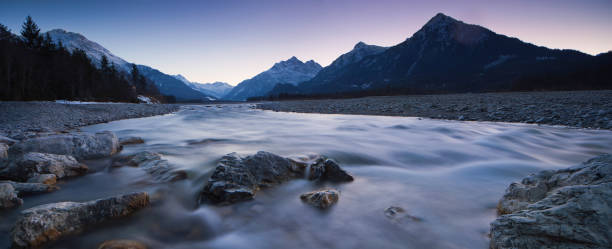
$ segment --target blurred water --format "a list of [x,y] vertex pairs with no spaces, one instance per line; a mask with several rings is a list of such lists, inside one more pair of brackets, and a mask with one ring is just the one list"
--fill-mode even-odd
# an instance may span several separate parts
[[[541,170],[560,168],[579,163],[595,155],[612,152],[612,131],[603,131],[517,124],[447,121],[399,117],[283,113],[255,110],[249,105],[214,105],[210,106],[185,106],[179,113],[162,116],[118,121],[86,127],[85,131],[113,130],[120,136],[141,136],[147,142],[142,145],[126,146],[121,153],[126,154],[147,150],[161,153],[170,163],[188,171],[189,179],[170,184],[152,184],[145,173],[135,168],[109,169],[109,159],[87,162],[93,173],[61,183],[61,191],[27,198],[19,210],[45,203],[61,201],[83,201],[127,192],[144,190],[164,197],[162,201],[128,218],[106,223],[79,236],[71,237],[54,244],[50,248],[93,248],[106,239],[134,239],[142,241],[154,248],[488,248],[488,225],[495,217],[495,206],[507,186],[527,175]],[[196,197],[216,163],[224,154],[235,152],[251,154],[261,150],[285,156],[297,156],[318,153],[335,159],[356,178],[354,182],[335,185],[296,180],[275,188],[258,192],[254,201],[221,207],[196,205]],[[339,204],[326,211],[319,211],[300,202],[299,194],[330,185],[341,191]],[[17,210],[0,213],[0,246],[8,246],[7,233],[16,218]],[[391,220],[385,216],[384,209],[391,206],[399,206],[422,220]]]

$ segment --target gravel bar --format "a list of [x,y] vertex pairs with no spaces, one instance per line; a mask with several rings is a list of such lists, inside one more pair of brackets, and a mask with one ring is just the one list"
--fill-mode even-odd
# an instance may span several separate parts
[[481,93],[477,94],[418,95],[373,97],[346,99],[309,100],[268,102],[257,104],[257,108],[267,110],[289,112],[335,114],[350,114],[421,117],[440,119],[475,121],[492,121],[529,123],[553,125],[560,125],[585,128],[612,129],[612,91],[608,90],[600,91],[542,92]]
[[106,103],[100,104],[66,104],[50,102],[0,102],[0,136],[5,136],[17,139],[22,139],[29,134],[33,134],[43,132],[52,132],[65,131],[83,126],[123,119],[145,117],[166,114],[177,111],[181,105],[155,104]]

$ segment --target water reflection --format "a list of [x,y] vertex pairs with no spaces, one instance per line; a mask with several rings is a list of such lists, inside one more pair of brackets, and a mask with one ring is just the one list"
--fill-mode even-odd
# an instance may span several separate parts
[[[27,198],[21,210],[39,204],[65,200],[82,201],[124,192],[144,190],[150,192],[156,201],[152,207],[129,218],[109,223],[79,236],[65,239],[50,247],[94,248],[103,241],[110,239],[138,239],[155,248],[465,248],[488,248],[488,224],[495,218],[495,204],[509,183],[539,170],[564,167],[578,163],[595,155],[612,151],[612,132],[515,124],[444,121],[413,118],[282,113],[254,110],[248,105],[223,105],[219,106],[188,106],[178,113],[164,116],[120,121],[86,127],[86,131],[112,130],[120,136],[139,136],[145,138],[146,144],[126,146],[121,153],[126,154],[147,150],[161,153],[170,163],[188,171],[189,179],[171,184],[153,184],[139,169],[129,168],[110,169],[108,160],[92,161],[95,173],[66,181],[59,192]],[[231,152],[251,154],[261,150],[294,157],[315,153],[323,154],[335,159],[357,179],[352,183],[333,185],[297,180],[257,193],[256,200],[229,206],[196,206],[196,196],[220,157]],[[326,186],[333,186],[341,192],[339,204],[323,212],[300,203],[299,194]],[[391,206],[399,206],[421,221],[392,222],[384,214],[384,210]],[[2,213],[2,232],[8,231],[17,212]],[[3,235],[1,245],[7,245],[7,238]]]

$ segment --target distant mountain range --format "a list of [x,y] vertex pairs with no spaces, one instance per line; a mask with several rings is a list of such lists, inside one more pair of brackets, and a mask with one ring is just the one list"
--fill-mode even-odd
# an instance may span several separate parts
[[[113,54],[108,50],[97,43],[87,39],[86,37],[80,34],[59,29],[55,29],[47,32],[57,44],[60,40],[64,47],[70,51],[77,48],[84,51],[96,65],[100,65],[100,61],[103,55],[106,55],[110,62],[114,63],[118,70],[127,72],[131,72],[131,64],[123,59]],[[171,95],[175,97],[177,101],[209,101],[217,99],[218,97],[195,90],[189,85],[173,76],[163,73],[156,69],[143,65],[137,65],[139,70],[144,76],[153,81],[163,95]]]
[[290,59],[276,63],[270,69],[259,74],[250,79],[244,80],[232,89],[224,98],[225,100],[244,101],[251,97],[262,96],[266,94],[274,88],[279,83],[291,84],[295,85],[301,82],[309,80],[315,76],[323,68],[317,63],[312,60],[305,62],[301,61],[295,57],[291,57]]
[[204,83],[192,82],[188,80],[180,74],[172,76],[182,81],[193,89],[195,90],[214,97],[214,98],[219,99],[223,98],[226,94],[230,92],[233,86],[229,84],[224,82]]
[[352,51],[341,56],[329,66],[325,67],[313,78],[295,86],[285,84],[277,85],[268,95],[273,98],[285,95],[304,96],[342,96],[380,94],[474,92],[520,90],[566,90],[612,88],[612,52],[594,56],[571,50],[550,49],[523,42],[518,39],[497,34],[483,27],[462,22],[440,13],[435,16],[411,37],[399,44],[389,48],[383,48],[358,43]]

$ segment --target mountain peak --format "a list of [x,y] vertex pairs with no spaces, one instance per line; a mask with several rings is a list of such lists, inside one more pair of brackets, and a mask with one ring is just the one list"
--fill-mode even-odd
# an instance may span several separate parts
[[437,28],[446,26],[453,23],[459,22],[455,19],[442,13],[438,13],[427,22],[424,27]]
[[369,45],[361,41],[357,43],[354,47],[354,49],[360,49],[368,46]]
[[286,61],[287,62],[298,63],[296,62],[302,63],[302,61],[297,58],[298,57],[292,56],[291,58]]

